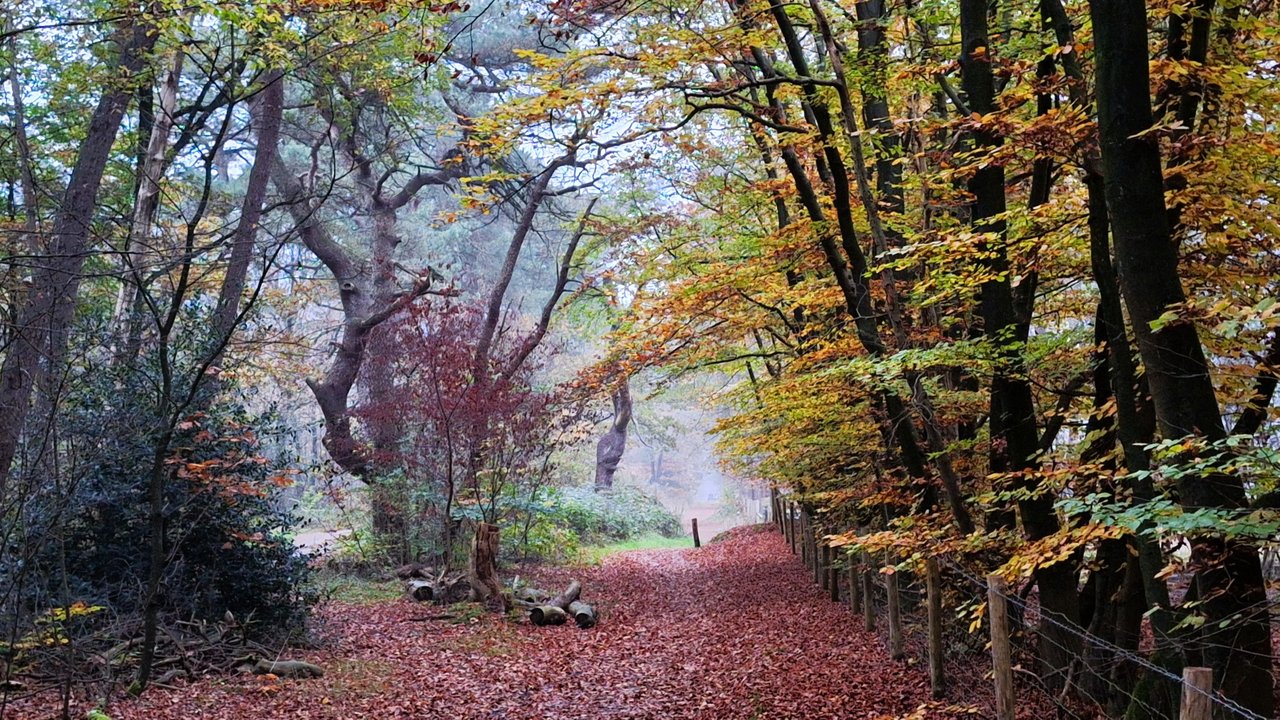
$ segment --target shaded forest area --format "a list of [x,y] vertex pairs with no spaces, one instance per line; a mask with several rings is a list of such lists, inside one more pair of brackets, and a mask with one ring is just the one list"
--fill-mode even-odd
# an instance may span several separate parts
[[[470,599],[504,612],[515,597],[517,563],[571,559],[578,545],[681,531],[668,506],[705,507],[718,492],[744,516],[796,507],[831,566],[911,584],[928,561],[945,563],[951,608],[982,629],[987,605],[969,581],[999,574],[1025,612],[1016,637],[1047,697],[1112,718],[1176,718],[1182,669],[1211,668],[1218,714],[1251,720],[1276,716],[1280,468],[1273,403],[1280,370],[1276,197],[1280,182],[1280,29],[1271,0],[959,0],[723,0],[557,0],[547,3],[375,0],[45,1],[5,7],[0,39],[0,316],[0,707],[38,692],[77,700],[219,672],[313,642],[327,573],[378,575],[411,565],[460,578]],[[341,515],[351,534],[342,551],[321,561],[293,547],[310,514]],[[704,467],[695,440],[712,420],[721,470]]]

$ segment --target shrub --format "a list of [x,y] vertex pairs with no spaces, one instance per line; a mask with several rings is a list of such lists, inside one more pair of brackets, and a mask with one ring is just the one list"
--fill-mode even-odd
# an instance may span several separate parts
[[680,520],[655,498],[633,488],[621,487],[600,491],[590,487],[576,487],[559,490],[550,504],[549,520],[561,524],[575,533],[582,542],[588,544],[626,540],[642,535],[654,533],[667,537],[675,537],[682,534]]
[[[313,598],[307,589],[308,559],[296,552],[289,536],[296,518],[280,508],[279,494],[290,481],[284,467],[262,455],[257,434],[275,431],[268,419],[252,416],[236,406],[227,405],[193,415],[182,423],[166,461],[165,556],[161,614],[164,620],[223,620],[228,612],[252,634],[279,637],[301,629]],[[139,616],[146,603],[149,537],[146,469],[152,464],[152,437],[137,430],[149,425],[136,422],[100,425],[82,476],[63,496],[45,493],[28,504],[27,529],[33,537],[57,538],[55,542],[31,545],[29,568],[0,562],[0,584],[9,574],[28,569],[23,596],[7,608],[8,622],[26,626],[38,613],[74,600],[108,607],[111,616],[125,620]]]

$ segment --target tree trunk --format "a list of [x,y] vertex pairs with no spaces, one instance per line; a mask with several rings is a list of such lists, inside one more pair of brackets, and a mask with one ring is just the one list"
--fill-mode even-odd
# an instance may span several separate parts
[[272,171],[277,158],[284,99],[284,86],[282,73],[277,69],[265,73],[263,80],[264,85],[251,110],[251,122],[256,134],[255,152],[237,226],[231,242],[231,251],[214,319],[214,338],[227,338],[238,323],[241,295],[245,288],[248,269],[256,243],[257,232]]
[[[1178,271],[1178,252],[1168,220],[1159,146],[1144,133],[1153,125],[1149,80],[1146,6],[1142,0],[1090,0],[1095,36],[1099,129],[1107,199],[1123,294],[1138,343],[1161,435],[1170,440],[1192,435],[1214,441],[1226,436],[1208,364],[1194,323],[1178,318],[1154,330],[1151,324],[1186,300]],[[1207,618],[1204,627],[1218,637],[1205,638],[1205,656],[1224,695],[1259,715],[1270,718],[1275,711],[1272,689],[1269,617],[1255,610],[1267,601],[1257,548],[1202,535],[1191,539],[1196,585]],[[1240,479],[1222,472],[1205,478],[1194,473],[1177,481],[1180,500],[1187,508],[1244,508],[1246,498]]]
[[[971,209],[971,224],[975,233],[985,237],[979,248],[986,270],[994,278],[982,283],[980,301],[983,332],[996,346],[996,366],[991,379],[989,423],[989,472],[1012,473],[1018,488],[1035,491],[1035,483],[1023,474],[1034,467],[1039,450],[1035,404],[1022,353],[1026,335],[1011,285],[1004,216],[1007,208],[1003,165],[992,162],[977,169],[968,183],[974,199]],[[996,111],[992,58],[994,54],[988,31],[989,0],[961,0],[960,7],[962,81],[972,112],[985,115]],[[1038,568],[1035,573],[1044,609],[1067,623],[1078,623],[1079,613],[1074,564],[1069,560]],[[1050,687],[1059,687],[1079,651],[1079,638],[1053,624],[1043,629],[1047,642],[1042,643],[1040,654],[1048,672],[1045,678]],[[1033,541],[1057,533],[1059,525],[1051,497],[1037,494],[1018,503],[1023,526]],[[984,128],[972,132],[975,146],[992,151],[1002,145],[1002,139]],[[1012,528],[1015,517],[1012,508],[992,514],[996,524]]]
[[[53,225],[47,259],[33,275],[33,285],[23,305],[0,374],[0,496],[4,496],[8,478],[26,424],[33,388],[45,386],[45,379],[59,374],[65,353],[67,336],[74,314],[83,264],[89,253],[92,223],[96,201],[113,145],[135,89],[132,83],[112,80],[94,110]],[[145,77],[144,67],[158,34],[149,20],[141,16],[124,20],[120,40],[122,45],[117,68],[127,78]]]
[[[10,35],[6,43],[9,58],[8,75],[13,131],[20,174],[20,185],[23,197],[24,241],[20,245],[33,255],[38,254],[40,247],[39,233],[41,225],[39,201],[33,168],[33,161],[27,132],[23,89],[20,81],[17,63],[16,35]],[[10,11],[5,18],[7,32],[13,29],[13,15]]]
[[[170,163],[170,136],[177,107],[179,88],[186,52],[181,49],[175,53],[169,70],[159,88],[158,107],[150,86],[138,90],[139,151],[134,206],[122,259],[132,282],[122,283],[113,315],[112,331],[118,344],[113,353],[113,362],[118,367],[126,367],[133,363],[141,350],[147,310],[148,277],[158,259],[160,249],[154,245],[153,228],[160,204],[162,181]],[[145,127],[148,133],[145,138],[140,135]]]
[[598,442],[596,454],[595,488],[599,490],[612,488],[614,476],[625,450],[628,428],[632,415],[632,401],[629,388],[629,380],[624,378],[612,395],[614,418],[610,427]]

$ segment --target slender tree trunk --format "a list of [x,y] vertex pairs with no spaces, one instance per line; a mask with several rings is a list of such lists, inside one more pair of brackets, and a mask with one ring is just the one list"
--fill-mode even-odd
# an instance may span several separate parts
[[[26,125],[24,95],[18,72],[16,35],[11,35],[6,43],[9,56],[8,81],[12,107],[13,136],[17,150],[20,176],[20,185],[23,197],[23,230],[25,234],[21,245],[32,255],[36,255],[40,248],[39,233],[41,222],[39,198],[33,168],[33,160]],[[6,29],[11,29],[13,24],[12,13],[6,14]]]
[[[996,347],[996,368],[991,379],[989,425],[989,471],[1012,474],[1018,487],[1035,493],[1018,503],[1024,529],[1033,541],[1050,536],[1060,529],[1051,497],[1036,492],[1035,482],[1022,475],[1034,467],[1039,449],[1035,405],[1022,354],[1025,336],[1011,285],[1003,216],[1007,209],[1003,165],[988,162],[975,171],[968,184],[972,195],[971,222],[975,232],[985,237],[978,249],[990,278],[982,284],[980,302],[984,333]],[[996,111],[991,42],[988,29],[989,0],[960,0],[962,80],[971,111],[984,115]],[[1063,561],[1035,570],[1043,609],[1060,620],[1075,624],[1080,620],[1074,563]],[[1049,675],[1044,678],[1053,687],[1060,686],[1080,647],[1078,638],[1052,624],[1045,624],[1040,653]],[[978,149],[993,150],[1002,144],[1002,138],[982,127],[973,133],[973,140]],[[1012,509],[996,514],[996,523],[1011,527],[1015,518]]]
[[131,281],[122,283],[113,315],[112,330],[118,344],[113,350],[114,362],[119,367],[133,362],[141,348],[143,327],[146,323],[146,299],[148,277],[154,270],[154,262],[162,256],[161,249],[154,245],[153,230],[161,199],[161,183],[169,165],[171,152],[170,137],[177,105],[179,85],[186,54],[180,50],[175,52],[169,69],[159,87],[158,104],[151,87],[140,88],[138,107],[139,129],[149,128],[147,139],[139,138],[140,152],[138,157],[134,207],[122,259]]
[[251,109],[251,122],[257,138],[253,163],[251,167],[236,229],[231,242],[231,251],[214,319],[215,338],[228,337],[236,326],[250,263],[256,246],[257,234],[272,171],[277,159],[284,100],[283,75],[278,69],[264,73],[262,88]]

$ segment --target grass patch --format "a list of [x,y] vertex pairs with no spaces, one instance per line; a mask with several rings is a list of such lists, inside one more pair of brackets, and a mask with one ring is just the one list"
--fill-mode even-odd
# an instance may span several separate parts
[[610,555],[622,552],[640,550],[688,548],[692,547],[692,539],[686,536],[676,537],[668,537],[655,533],[651,533],[623,541],[597,546],[589,546],[581,548],[579,555],[579,559],[583,564],[594,565],[600,564],[604,558]]
[[394,580],[370,580],[346,575],[335,574],[317,578],[316,581],[321,597],[328,601],[333,601],[356,605],[364,605],[395,600],[404,596],[405,592],[401,582]]

